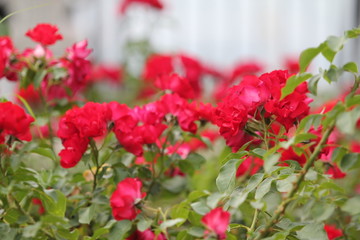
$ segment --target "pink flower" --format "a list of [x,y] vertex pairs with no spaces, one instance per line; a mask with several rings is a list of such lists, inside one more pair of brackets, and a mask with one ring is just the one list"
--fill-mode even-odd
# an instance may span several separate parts
[[219,207],[212,210],[204,216],[203,217],[201,221],[206,227],[208,229],[208,233],[214,233],[220,239],[225,239],[226,237],[226,233],[228,226],[230,222],[230,216],[231,216],[229,212],[223,210],[223,209]]
[[44,23],[43,24],[39,24],[34,27],[36,28],[31,29],[26,32],[26,36],[30,37],[33,41],[37,42],[46,46],[47,45],[51,45],[55,43],[57,41],[63,39],[62,35],[57,33],[58,29],[57,26]]
[[112,212],[115,219],[120,221],[125,219],[132,220],[136,218],[137,214],[141,212],[135,205],[140,202],[142,198],[146,197],[146,193],[141,192],[142,183],[139,179],[135,178],[127,178],[118,183],[116,190],[113,193],[110,199],[110,204],[112,208]]
[[334,225],[329,225],[325,224],[324,229],[326,232],[329,239],[330,240],[336,239],[337,238],[343,236],[343,233],[341,229],[336,228],[336,226]]

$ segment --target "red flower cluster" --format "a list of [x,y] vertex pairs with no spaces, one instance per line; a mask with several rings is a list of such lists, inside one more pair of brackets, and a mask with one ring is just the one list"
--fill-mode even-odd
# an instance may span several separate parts
[[64,117],[60,120],[58,133],[56,134],[60,137],[65,148],[59,153],[61,160],[61,166],[65,168],[70,168],[75,166],[80,160],[86,150],[91,137],[92,138],[104,136],[107,130],[107,122],[111,120],[111,113],[106,104],[102,104],[89,102],[81,108],[75,108],[67,111]]
[[110,199],[110,204],[112,208],[112,212],[115,219],[120,221],[126,219],[131,220],[135,219],[137,215],[142,211],[135,206],[147,195],[141,192],[142,183],[139,179],[135,178],[127,178],[118,183],[116,190],[113,193]]
[[241,145],[236,144],[243,135],[242,130],[246,124],[249,118],[258,118],[260,109],[264,109],[264,117],[269,118],[273,117],[288,130],[291,127],[299,120],[306,116],[310,110],[308,104],[312,100],[306,96],[307,91],[307,86],[306,82],[297,87],[293,93],[281,100],[281,90],[289,76],[287,71],[272,71],[274,72],[264,74],[259,77],[253,76],[246,76],[241,83],[229,89],[223,101],[219,103],[215,113],[216,117],[216,122],[220,129],[220,133],[226,140],[228,145],[237,150]]
[[37,42],[45,46],[54,44],[56,41],[61,40],[63,39],[62,35],[58,33],[57,34],[58,30],[57,26],[52,25],[45,23],[41,24],[39,24],[34,28],[27,31],[26,36],[30,37],[33,41]]
[[[147,61],[142,75],[144,79],[155,84],[158,88],[163,89],[167,89],[171,90],[176,93],[185,98],[194,98],[199,96],[201,91],[200,80],[201,76],[207,73],[207,69],[197,60],[184,55],[177,55],[173,56],[167,55],[152,55]],[[170,75],[173,73],[177,73],[178,74]]]
[[14,50],[14,48],[11,39],[8,37],[0,37],[0,78],[1,78],[6,75],[6,68],[9,66],[10,62],[10,57]]
[[27,114],[25,112],[22,108],[10,102],[2,102],[0,105],[0,144],[4,144],[7,139],[8,135],[14,137],[20,140],[29,141],[33,138],[30,133],[30,125],[34,120],[34,118]]
[[207,229],[206,234],[210,234],[214,233],[216,235],[218,239],[225,239],[226,237],[226,233],[228,226],[230,222],[230,216],[231,216],[229,212],[223,210],[223,209],[219,207],[212,210],[204,216],[203,217],[201,221],[206,227]]

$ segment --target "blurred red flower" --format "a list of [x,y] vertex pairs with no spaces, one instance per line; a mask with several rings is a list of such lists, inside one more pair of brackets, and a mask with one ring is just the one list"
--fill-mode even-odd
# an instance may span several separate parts
[[54,44],[56,41],[61,40],[63,39],[62,35],[58,33],[57,34],[58,30],[57,26],[48,24],[46,23],[41,23],[43,24],[38,24],[34,27],[36,28],[31,29],[26,32],[26,36],[30,37],[33,41],[37,42],[46,46]]

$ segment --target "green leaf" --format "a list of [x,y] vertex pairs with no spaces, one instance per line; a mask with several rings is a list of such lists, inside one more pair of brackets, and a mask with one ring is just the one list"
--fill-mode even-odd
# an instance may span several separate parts
[[290,192],[294,184],[294,183],[297,179],[298,178],[294,175],[290,175],[290,176],[284,179],[278,180],[276,182],[276,186],[278,191],[281,192]]
[[339,36],[330,36],[329,38],[328,36],[327,42],[326,40],[327,45],[332,51],[336,52],[340,51],[343,47],[344,43],[346,42],[346,38],[343,36],[337,37]]
[[26,226],[23,230],[23,236],[26,238],[31,238],[35,237],[37,233],[40,229],[41,225],[41,222],[39,222],[35,223],[36,224]]
[[132,222],[128,220],[124,220],[122,221],[116,222],[112,228],[111,228],[108,240],[120,240],[124,239],[127,233],[131,230]]
[[266,150],[261,148],[256,148],[250,151],[251,155],[252,155],[259,158],[263,158],[263,157],[266,152]]
[[267,173],[271,170],[274,165],[278,162],[281,156],[282,155],[278,153],[274,153],[276,154],[273,154],[265,158],[264,163],[264,171]]
[[328,239],[327,235],[324,229],[324,225],[321,223],[312,223],[307,225],[299,231],[297,231],[297,235],[300,240],[307,240],[324,239]]
[[219,191],[223,193],[225,192],[229,192],[233,190],[235,186],[235,178],[237,169],[240,164],[243,160],[244,159],[232,159],[227,162],[221,167],[220,172],[216,180],[216,184]]
[[[176,218],[187,219],[189,215],[190,210],[187,202],[183,202],[177,205],[176,205],[172,208],[171,215],[170,215],[172,219],[178,219]],[[179,226],[183,223],[179,223],[178,226]]]
[[40,69],[42,70],[38,70],[35,75],[33,81],[33,82],[35,88],[39,88],[41,84],[42,80],[43,80],[47,73],[48,72],[44,69]]
[[181,171],[191,176],[195,173],[195,169],[192,163],[188,161],[186,159],[184,160],[180,160],[178,165],[179,165]]
[[331,158],[331,162],[335,163],[339,163],[340,161],[348,151],[346,148],[342,147],[338,147],[336,148],[335,148],[332,154]]
[[302,132],[300,131],[307,132],[308,132],[311,127],[312,127],[313,125],[316,130],[319,124],[320,124],[320,120],[324,117],[323,116],[322,114],[311,114],[302,119],[298,127],[297,132],[298,133]]
[[255,193],[255,199],[257,200],[262,199],[264,195],[268,193],[270,191],[271,185],[274,180],[274,178],[270,177],[268,178],[266,178],[258,187]]
[[311,94],[315,95],[316,97],[317,93],[317,87],[318,83],[321,78],[321,76],[322,75],[318,74],[310,78],[310,80],[308,82],[308,88]]
[[360,28],[354,28],[354,29],[346,31],[345,33],[345,37],[350,38],[355,38],[359,36],[360,34]]
[[[153,221],[152,219],[146,218],[144,216],[140,215],[139,214],[137,218],[139,219],[139,220],[137,224],[137,229],[142,232],[149,228],[150,228],[151,225]],[[186,217],[187,219],[187,216]]]
[[206,159],[201,155],[197,153],[190,153],[187,157],[186,159],[193,165],[195,169],[199,169],[202,165],[202,164],[206,162]]
[[78,229],[76,229],[71,232],[67,229],[57,229],[56,234],[60,236],[62,238],[69,240],[76,240],[78,239],[80,234]]
[[56,161],[57,161],[57,157],[56,156],[51,149],[47,148],[43,148],[40,147],[36,148],[31,151],[32,153],[36,153],[43,156],[53,160]]
[[300,72],[305,72],[307,68],[311,62],[320,52],[320,48],[318,47],[316,48],[311,48],[307,49],[301,53],[299,61],[300,68]]
[[188,197],[187,200],[187,202],[192,202],[202,197],[210,195],[208,194],[210,193],[203,191],[197,190],[192,192],[191,192]]
[[182,230],[184,231],[179,232],[176,237],[176,240],[193,240],[194,238],[187,233],[187,230]]
[[254,189],[262,182],[264,175],[263,173],[257,173],[255,174],[249,179],[248,184],[245,189],[246,189],[246,191],[250,192]]
[[346,99],[346,107],[348,107],[348,108],[353,106],[358,105],[360,104],[360,95],[356,95],[348,97],[350,96],[348,95]]
[[189,231],[188,229],[188,234],[189,234],[195,237],[202,238],[204,236],[204,232],[205,230],[201,227],[190,227]]
[[347,63],[341,68],[345,71],[353,73],[358,73],[358,67],[356,63],[354,62],[349,62]]
[[331,49],[326,43],[325,41],[325,43],[321,45],[321,54],[331,63],[333,60],[336,54],[336,52]]
[[167,220],[161,223],[160,225],[160,229],[163,231],[170,227],[174,226],[179,223],[183,223],[186,219],[180,218],[175,219]]
[[304,82],[312,76],[312,74],[308,73],[302,73],[300,74],[294,75],[287,79],[286,84],[281,90],[281,98],[280,100],[284,99],[286,96],[292,93],[293,93],[297,86]]
[[308,133],[299,133],[301,134],[297,134],[294,141],[295,145],[297,143],[307,142],[307,141],[312,139],[316,139],[318,137],[314,134]]
[[341,207],[342,210],[348,213],[353,216],[359,214],[360,214],[360,196],[355,196],[355,197],[348,199],[345,204]]
[[99,237],[108,233],[109,231],[109,229],[105,228],[100,228],[96,230],[91,238],[91,240],[95,240],[100,238]]
[[349,154],[345,154],[343,158],[341,160],[339,166],[342,171],[348,171],[354,169],[360,168],[360,154],[356,153],[347,153]]
[[232,153],[232,152],[227,155],[221,162],[220,164],[223,165],[227,162],[232,159],[240,159],[245,156],[249,154],[248,153],[247,151],[239,151],[241,152]]
[[50,214],[61,217],[65,217],[64,216],[66,209],[66,198],[64,194],[58,190],[54,190],[52,189],[50,190],[44,190],[44,192],[38,191],[39,195],[40,198],[43,204],[46,211]]
[[9,208],[6,212],[5,217],[4,215],[4,219],[7,223],[12,224],[16,223],[18,219],[22,214],[18,209],[14,208]]
[[360,107],[357,107],[350,111],[340,113],[337,119],[336,125],[337,127],[342,133],[350,135],[353,135],[355,131],[357,122],[360,118]]
[[313,218],[317,220],[319,222],[323,222],[329,218],[330,218],[333,213],[335,209],[335,206],[331,204],[322,203],[320,204],[315,204],[312,209],[311,211]]
[[207,206],[205,201],[204,200],[200,200],[202,201],[192,203],[191,206],[195,212],[201,215],[204,215],[208,213],[211,209]]
[[86,224],[90,224],[90,223],[93,218],[95,213],[94,209],[95,207],[96,206],[92,205],[89,207],[85,208],[81,208],[79,211],[79,223]]
[[221,194],[217,192],[215,192],[208,196],[206,202],[209,207],[213,209],[217,206],[219,201],[224,197],[224,194]]

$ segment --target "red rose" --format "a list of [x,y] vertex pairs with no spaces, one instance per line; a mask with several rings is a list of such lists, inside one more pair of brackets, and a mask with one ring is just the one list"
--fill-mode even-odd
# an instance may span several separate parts
[[104,136],[107,131],[108,122],[111,120],[112,116],[111,112],[107,104],[103,104],[88,102],[81,108],[76,107],[66,112],[65,116],[60,120],[57,134],[59,138],[61,138],[64,148],[59,154],[62,167],[67,168],[74,167],[80,160],[86,150],[90,140],[90,138],[95,138]]
[[324,228],[326,232],[329,239],[330,240],[336,239],[337,238],[344,235],[343,234],[343,233],[341,229],[336,228],[336,226],[334,225],[329,225],[325,224]]
[[57,26],[44,23],[43,24],[39,24],[34,27],[36,28],[31,29],[26,32],[26,36],[30,37],[33,41],[37,42],[44,45],[50,45],[54,44],[57,40],[62,40],[63,38],[61,34],[57,33],[59,31],[58,30]]
[[8,37],[0,37],[0,78],[2,78],[5,74],[5,70],[9,65],[10,64],[9,59],[14,50],[14,48],[11,39]]
[[217,235],[218,239],[225,239],[226,237],[226,233],[228,226],[230,222],[230,213],[226,211],[219,207],[212,210],[203,217],[201,221],[206,227],[208,229],[207,233],[209,234],[213,233]]
[[0,105],[0,144],[5,143],[7,137],[12,136],[20,140],[31,141],[32,137],[30,133],[30,124],[35,120],[30,115],[26,114],[24,110],[20,107],[10,102],[2,102]]
[[110,204],[112,208],[112,212],[115,219],[120,221],[125,219],[132,220],[136,218],[137,214],[141,212],[135,205],[143,198],[147,195],[141,192],[142,183],[139,179],[135,178],[127,178],[118,183],[116,190],[113,193],[110,199]]

